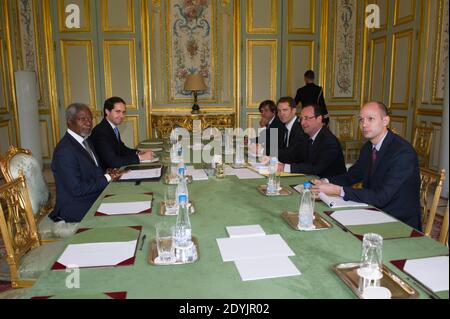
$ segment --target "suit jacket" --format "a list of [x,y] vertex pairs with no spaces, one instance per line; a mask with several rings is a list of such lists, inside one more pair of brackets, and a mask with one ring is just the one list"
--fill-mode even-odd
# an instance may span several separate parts
[[[383,142],[372,169],[372,174],[370,173],[371,169],[371,159],[372,145],[369,141],[362,147],[359,157],[356,163],[349,169],[348,173],[335,177],[329,179],[331,183],[343,186],[345,194],[344,199],[367,203],[380,209],[416,229],[421,230],[420,195],[420,179],[417,154],[412,146],[406,141],[397,135],[389,131]],[[363,189],[353,189],[350,185],[363,181]]]
[[84,216],[98,197],[108,184],[108,182],[101,168],[97,166],[87,151],[67,132],[54,149],[51,166],[55,180],[56,190],[56,204],[54,210],[49,216],[54,220],[63,220],[67,222],[79,222]]
[[117,139],[113,129],[107,120],[104,118],[93,130],[89,138],[94,146],[100,159],[100,165],[105,170],[108,168],[119,168],[123,166],[135,164],[141,163],[137,154],[137,150],[128,148],[122,141],[119,133],[119,139]]
[[302,103],[302,107],[309,104],[315,104],[319,106],[322,115],[327,115],[328,113],[325,102],[324,98],[323,89],[319,86],[313,83],[309,83],[304,86],[298,89],[295,98],[296,105],[300,102]]
[[278,158],[280,162],[287,164],[298,163],[302,161],[302,159],[299,154],[299,149],[304,146],[304,132],[298,121],[297,117],[294,122],[289,135],[288,144],[288,148],[284,144],[284,133],[287,129],[285,125],[282,126],[281,133],[281,140],[278,147]]
[[[275,153],[278,148],[275,143],[276,141],[280,146],[283,140],[284,132],[284,125],[276,115],[273,120],[260,135],[258,139],[258,143],[264,145],[265,153],[268,156],[270,156],[270,148],[272,144],[275,149]],[[275,136],[275,132],[277,132],[277,136]]]
[[329,177],[343,174],[347,172],[341,145],[339,141],[333,133],[328,128],[323,127],[319,132],[311,148],[309,145],[309,136],[304,133],[305,146],[300,147],[298,150],[302,159],[302,163],[295,163],[291,165],[291,172],[296,173],[301,173],[315,175],[322,177]]

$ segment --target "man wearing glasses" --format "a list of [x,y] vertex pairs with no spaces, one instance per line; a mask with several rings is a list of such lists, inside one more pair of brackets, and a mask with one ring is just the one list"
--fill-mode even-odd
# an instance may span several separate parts
[[300,173],[312,175],[316,175],[322,177],[329,177],[346,173],[345,162],[340,142],[332,132],[328,128],[323,126],[324,118],[318,105],[310,104],[303,107],[300,118],[301,126],[305,134],[301,138],[302,142],[302,146],[296,149],[297,153],[298,163],[293,163],[279,164],[278,170],[282,172],[295,173]]

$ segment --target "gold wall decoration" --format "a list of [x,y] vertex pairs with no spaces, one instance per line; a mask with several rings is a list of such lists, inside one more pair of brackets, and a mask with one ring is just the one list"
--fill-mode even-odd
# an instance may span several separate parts
[[130,147],[133,147],[139,144],[139,115],[126,115],[125,119],[120,127],[121,137],[123,139],[124,143]]
[[5,62],[4,43],[3,39],[0,38],[0,92],[0,114],[7,114],[9,111],[8,90],[7,85],[7,75],[8,71],[6,67],[7,65]]
[[47,159],[47,160],[51,159],[51,153],[50,146],[51,144],[49,138],[49,133],[48,124],[47,120],[39,120],[40,124],[41,142],[43,159]]
[[375,28],[371,29],[371,32],[377,32],[386,30],[387,26],[387,22],[389,18],[389,13],[390,1],[393,1],[391,0],[366,0],[366,5],[370,4],[371,3],[378,5],[380,8],[380,28],[376,29]]
[[445,64],[449,62],[449,0],[439,0],[439,11],[438,26],[439,26],[437,39],[435,65],[433,84],[433,93],[432,102],[440,104],[443,103],[443,100],[445,92]]
[[[102,30],[104,32],[118,32],[125,33],[127,32],[134,33],[134,8],[133,0],[121,0],[118,2],[117,0],[113,1],[114,3],[110,5],[111,0],[101,0],[100,4],[101,8]],[[126,21],[126,23],[121,25],[118,21]],[[126,15],[123,13],[126,12]]]
[[304,77],[303,72],[299,72],[299,70],[309,70],[314,68],[314,52],[315,44],[314,40],[288,40],[287,59],[287,89],[288,95],[295,96],[296,92],[298,88],[303,86]]
[[[297,34],[315,34],[315,27],[316,7],[317,3],[316,0],[306,0],[308,1],[300,0],[288,0],[288,33]],[[304,21],[305,19],[309,19],[308,27],[301,27],[295,25],[295,21]],[[309,10],[303,10],[305,5],[309,6]],[[302,18],[297,17],[299,14],[303,14]]]
[[[247,0],[247,21],[246,32],[249,34],[277,34],[278,1],[274,0]],[[256,17],[253,15],[257,12],[266,15],[270,15],[270,19],[264,19],[261,17]],[[255,26],[257,20],[259,25],[266,21],[270,21],[270,25],[266,26]]]
[[[57,2],[59,32],[65,33],[82,32],[91,32],[91,0],[56,0]],[[68,14],[64,11],[69,4],[75,4],[79,6],[80,10],[80,28],[67,28],[65,21]]]
[[127,108],[136,109],[138,108],[138,98],[136,78],[136,60],[135,39],[119,39],[117,40],[104,40],[103,45],[103,58],[105,74],[105,86],[106,96],[121,96],[127,103]]
[[[408,109],[410,96],[410,89],[412,66],[413,35],[412,28],[404,31],[393,34],[392,43],[391,68],[390,79],[390,94],[389,103],[391,108],[396,109]],[[400,47],[401,42],[406,41],[406,47]],[[399,95],[403,95],[403,99],[399,99]]]
[[[258,108],[260,101],[267,99],[276,100],[277,82],[277,40],[247,40],[246,47],[247,56],[246,60],[247,64],[246,73],[247,84],[246,101],[247,108]],[[256,87],[262,82],[254,81],[257,79],[266,79],[263,83],[267,83],[267,87]],[[261,61],[257,59],[261,57]],[[259,90],[258,93],[254,91]]]
[[330,115],[330,128],[336,135],[340,141],[350,141],[355,139],[355,133],[354,135],[355,127],[355,119],[354,115]]
[[331,94],[330,99],[340,101],[356,101],[356,91],[357,87],[359,70],[360,66],[358,56],[358,46],[360,31],[358,27],[360,23],[358,0],[335,0],[334,42],[332,78],[331,85]]
[[[258,112],[247,112],[246,115],[246,125],[247,129],[252,129],[252,128],[256,131],[253,131],[257,134],[260,127],[259,123],[261,118],[261,114]],[[255,138],[256,136],[257,135],[253,136],[247,136],[250,138]]]
[[[92,108],[96,108],[96,83],[94,75],[94,69],[92,40],[61,40],[62,75],[64,82],[64,105],[66,106],[74,102],[80,102],[85,103]],[[84,52],[76,52],[76,49],[82,50]],[[81,65],[78,63],[85,63]]]
[[390,125],[389,125],[392,131],[406,139],[407,139],[408,118],[404,116],[392,116],[391,114],[390,119]]
[[[395,26],[413,21],[415,18],[415,10],[416,0],[395,0],[394,11],[394,26]],[[409,10],[404,14],[406,12],[401,12],[402,8],[401,5],[406,3],[410,4],[409,5]],[[401,14],[403,13],[404,15]]]
[[[386,52],[387,52],[386,37],[384,36],[379,38],[371,40],[371,53],[370,61],[369,88],[368,97],[369,95],[369,101],[377,100],[382,101],[384,100],[385,76]],[[374,92],[376,89],[375,84],[378,84],[381,89],[380,95],[375,95]],[[382,54],[377,53],[377,47],[382,48]]]
[[1,135],[0,142],[0,153],[3,154],[8,150],[9,145],[13,145],[13,133],[12,129],[11,122],[10,120],[4,120],[0,121],[0,137]]

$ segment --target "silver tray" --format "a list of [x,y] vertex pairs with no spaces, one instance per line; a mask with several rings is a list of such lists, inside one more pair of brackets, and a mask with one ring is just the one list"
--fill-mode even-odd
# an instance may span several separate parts
[[[333,227],[331,223],[330,223],[319,215],[318,213],[314,212],[315,219],[314,217],[313,222],[315,229],[309,230],[312,231],[323,230],[332,228]],[[298,228],[298,213],[292,212],[282,212],[282,217],[293,229],[303,231],[305,231]]]
[[282,186],[279,192],[279,194],[267,194],[266,192],[267,186],[268,185],[265,184],[257,186],[258,191],[263,195],[271,197],[276,196],[287,196],[292,194],[292,191],[289,190],[288,187]]
[[[383,276],[380,282],[380,286],[388,288],[392,294],[392,299],[415,299],[419,297],[418,292],[410,285],[392,272],[383,264],[382,270]],[[357,274],[357,270],[360,266],[360,263],[343,263],[341,264],[337,264],[332,267],[332,269],[338,276],[358,297],[362,299],[362,297],[358,290],[359,282],[359,275]]]
[[[166,215],[165,212],[165,202],[163,199],[160,204],[159,215],[164,216],[178,216],[176,215]],[[191,214],[195,213],[195,207],[194,202],[190,200],[188,203],[189,207],[189,215],[193,215]]]
[[200,258],[200,253],[198,241],[197,237],[193,236],[192,237],[192,241],[194,244],[196,248],[197,252],[197,257],[195,260],[186,262],[176,261],[172,263],[156,263],[155,260],[158,256],[158,252],[157,248],[156,239],[151,240],[149,247],[149,255],[148,262],[153,265],[160,266],[166,266],[175,265],[188,264],[197,262]]

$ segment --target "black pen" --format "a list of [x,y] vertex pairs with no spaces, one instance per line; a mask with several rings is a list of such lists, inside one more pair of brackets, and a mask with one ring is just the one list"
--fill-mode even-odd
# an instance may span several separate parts
[[146,237],[145,233],[142,238],[141,245],[139,249],[140,250],[144,249],[143,248],[143,247]]

